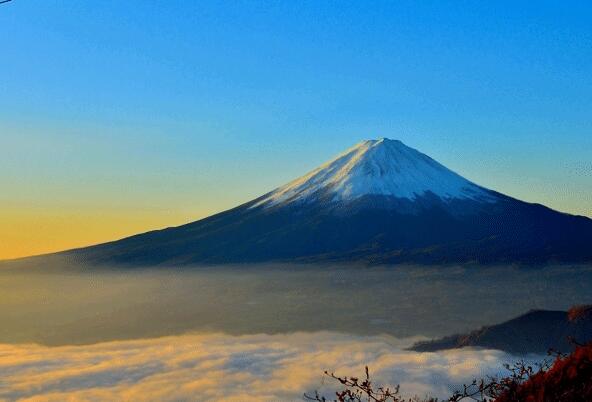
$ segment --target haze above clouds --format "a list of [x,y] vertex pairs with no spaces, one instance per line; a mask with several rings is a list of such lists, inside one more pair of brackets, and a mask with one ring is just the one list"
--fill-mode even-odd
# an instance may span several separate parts
[[366,335],[387,334],[401,338],[413,336],[440,337],[507,320],[534,308],[547,309],[566,309],[573,305],[590,303],[590,289],[592,285],[592,268],[583,266],[552,266],[541,268],[439,266],[435,267],[405,266],[388,267],[276,265],[178,268],[173,267],[150,270],[89,269],[84,267],[66,270],[58,262],[53,266],[45,264],[37,269],[0,269],[0,343],[37,343],[49,345],[79,344],[184,334],[188,332],[221,332],[237,335],[264,333],[314,332],[324,330]]

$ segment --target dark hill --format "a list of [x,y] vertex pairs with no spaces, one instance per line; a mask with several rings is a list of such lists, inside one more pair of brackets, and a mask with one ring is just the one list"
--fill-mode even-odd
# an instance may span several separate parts
[[545,353],[550,349],[565,352],[571,351],[574,347],[571,339],[581,343],[592,341],[592,306],[577,306],[567,311],[555,311],[535,310],[500,324],[484,327],[466,334],[461,334],[450,336],[435,340],[417,343],[409,349],[417,351],[434,351],[466,347],[479,347],[497,349],[516,354],[539,353]]

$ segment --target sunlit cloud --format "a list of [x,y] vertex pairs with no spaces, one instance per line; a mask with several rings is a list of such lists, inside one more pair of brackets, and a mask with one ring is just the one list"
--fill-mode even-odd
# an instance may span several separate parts
[[437,353],[418,353],[403,350],[412,340],[400,340],[390,337],[361,337],[325,332],[315,333],[296,333],[281,335],[255,335],[233,336],[223,334],[187,335],[150,339],[120,341],[78,346],[0,345],[0,398],[7,400],[46,401],[65,401],[140,400],[153,401],[210,400],[245,401],[254,400],[302,400],[302,394],[317,389],[330,395],[336,384],[322,375],[326,369],[349,375],[362,374],[365,364],[369,366],[375,380],[386,385],[400,383],[404,394],[444,396],[449,394],[452,386],[469,381],[475,376],[498,373],[502,363],[511,362],[516,358],[499,351],[470,349]]

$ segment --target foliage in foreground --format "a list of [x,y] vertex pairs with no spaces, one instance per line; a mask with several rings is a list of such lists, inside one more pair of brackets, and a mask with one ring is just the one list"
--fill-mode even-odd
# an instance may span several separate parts
[[[567,355],[556,352],[549,353],[555,356],[554,361],[546,361],[534,367],[521,362],[504,366],[510,372],[506,377],[475,380],[470,385],[464,385],[462,390],[456,392],[449,398],[448,402],[474,401],[481,402],[592,402],[592,342],[585,345],[576,344],[576,348],[571,354]],[[325,402],[437,402],[437,399],[428,397],[422,398],[416,396],[411,398],[405,398],[399,395],[399,386],[392,388],[377,386],[371,381],[368,367],[366,367],[364,378],[350,377],[341,377],[326,371],[325,375],[339,382],[344,388],[336,392],[336,399],[328,399],[317,392],[312,396],[305,394],[305,398],[312,401]]]

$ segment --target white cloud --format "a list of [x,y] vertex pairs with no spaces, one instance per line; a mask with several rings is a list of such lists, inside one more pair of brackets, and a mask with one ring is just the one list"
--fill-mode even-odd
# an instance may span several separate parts
[[145,401],[224,400],[233,401],[302,400],[302,392],[318,389],[330,395],[336,384],[322,375],[325,368],[344,375],[362,375],[364,365],[368,365],[376,382],[383,384],[401,384],[402,394],[430,394],[442,397],[450,394],[449,385],[468,382],[475,376],[498,372],[504,362],[513,362],[515,358],[499,351],[483,350],[461,350],[438,353],[419,353],[401,350],[411,342],[390,337],[360,337],[334,333],[321,332],[317,333],[296,333],[281,335],[255,335],[233,336],[222,334],[187,335],[149,339],[108,342],[91,345],[50,347],[37,345],[0,345],[0,399],[36,401],[85,401],[122,400]]

